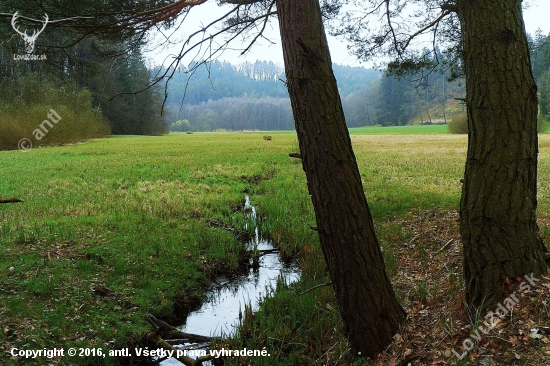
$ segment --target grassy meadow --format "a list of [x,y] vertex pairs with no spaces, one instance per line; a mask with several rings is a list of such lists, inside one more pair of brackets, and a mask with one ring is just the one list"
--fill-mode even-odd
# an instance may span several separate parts
[[[295,133],[273,133],[271,142],[263,139],[263,133],[175,133],[158,137],[111,137],[74,145],[32,149],[28,152],[0,151],[0,198],[21,198],[25,203],[0,205],[0,351],[3,364],[26,364],[24,360],[8,356],[11,348],[34,349],[61,347],[101,347],[106,350],[138,344],[151,329],[146,320],[147,313],[172,321],[200,300],[211,279],[220,274],[236,272],[248,255],[238,237],[245,237],[244,192],[248,192],[258,211],[260,230],[280,246],[283,255],[297,257],[302,268],[303,280],[290,286],[282,283],[254,317],[248,311],[238,335],[228,343],[233,347],[270,350],[273,356],[252,361],[254,365],[349,364],[351,360],[330,286],[299,295],[314,286],[329,281],[315,232],[308,225],[316,226],[300,161],[287,156],[298,149]],[[402,223],[428,214],[456,212],[459,202],[467,140],[467,136],[443,134],[440,126],[421,127],[382,134],[377,130],[352,129],[352,141],[391,278],[399,274],[404,259],[394,242],[405,242],[416,236],[413,227]],[[550,212],[550,135],[540,135],[539,216],[546,218]],[[437,291],[428,282],[409,290],[397,285],[396,293],[404,303],[429,297]],[[115,365],[122,359],[85,357],[45,360],[41,363]],[[445,300],[451,302],[462,287],[457,269],[445,279],[455,287]]]
[[387,127],[377,126],[357,127],[349,129],[351,135],[366,135],[398,135],[407,134],[405,135],[414,134],[445,134],[449,133],[448,125],[421,125],[417,125],[407,126],[389,126]]

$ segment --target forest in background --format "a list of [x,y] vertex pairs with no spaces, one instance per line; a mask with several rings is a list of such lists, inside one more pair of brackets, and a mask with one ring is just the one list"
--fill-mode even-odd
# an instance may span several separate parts
[[[124,51],[126,43],[92,37],[85,38],[75,45],[65,44],[76,31],[61,28],[47,27],[37,40],[33,55],[44,59],[25,61],[17,57],[26,55],[26,44],[10,24],[2,22],[0,26],[0,83],[3,93],[0,103],[2,118],[0,125],[0,150],[17,148],[18,141],[24,138],[31,139],[34,146],[76,142],[84,139],[116,134],[158,135],[168,132],[166,121],[160,114],[162,99],[157,88],[145,88],[150,84],[152,72],[147,66],[140,47],[134,47],[131,52]],[[53,127],[48,126],[42,130],[44,137],[33,138],[50,109],[56,110],[62,120]],[[17,18],[17,26],[24,31],[36,29],[36,25]],[[7,12],[4,8],[0,4],[0,12]]]
[[[168,85],[168,96],[165,109],[167,120],[172,131],[212,131],[223,129],[232,131],[245,130],[293,130],[294,125],[290,103],[284,83],[285,77],[282,67],[271,62],[247,62],[237,65],[216,61],[211,64],[181,68]],[[398,76],[384,71],[338,65],[333,65],[343,104],[347,125],[351,127],[372,126],[397,126],[413,124],[443,124],[466,112],[463,100],[465,96],[464,79],[459,75],[454,75],[447,69],[445,55],[424,52],[427,67],[414,73],[407,73]],[[529,38],[535,79],[538,85],[541,115],[550,120],[550,38],[538,32],[534,37]]]
[[[284,83],[285,77],[283,68],[271,62],[258,62],[235,65],[225,62],[216,62],[196,68],[192,65],[187,69],[181,69],[179,73],[175,74],[168,87],[167,114],[171,131],[212,131],[220,129],[233,130],[286,130],[293,129],[294,125],[290,103]],[[450,75],[439,66],[422,70],[417,74],[408,74],[401,77],[389,75],[382,71],[334,64],[333,68],[340,92],[348,126],[353,127],[381,125],[385,126],[406,125],[412,123],[445,123],[452,115],[463,111],[460,101],[453,98],[464,98],[463,82],[459,79],[448,82]],[[193,76],[189,77],[190,70],[194,70]]]
[[[286,77],[283,68],[275,63],[262,61],[246,62],[236,65],[220,61],[208,64],[181,66],[169,81],[164,108],[164,80],[153,87],[147,88],[153,79],[163,72],[162,68],[149,66],[139,46],[129,53],[123,53],[124,43],[88,38],[75,45],[63,48],[52,47],[63,43],[66,30],[56,28],[41,36],[35,54],[44,53],[48,59],[43,61],[28,61],[14,60],[13,54],[22,53],[25,45],[8,24],[0,24],[0,82],[4,92],[0,107],[3,117],[0,127],[0,149],[15,148],[19,139],[29,136],[50,109],[62,110],[64,128],[51,129],[38,144],[64,143],[111,134],[159,135],[169,131],[264,130],[293,130],[294,124],[290,103],[284,81]],[[451,75],[445,68],[445,55],[424,52],[427,67],[413,74],[392,75],[384,71],[338,65],[333,65],[349,127],[447,123],[455,116],[464,112],[464,82],[460,75]],[[541,117],[550,115],[550,37],[537,32],[530,40],[534,76],[538,85]]]

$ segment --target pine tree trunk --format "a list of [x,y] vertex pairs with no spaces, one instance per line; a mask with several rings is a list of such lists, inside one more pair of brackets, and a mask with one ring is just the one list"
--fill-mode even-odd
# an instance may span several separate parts
[[316,216],[320,241],[334,288],[346,332],[354,350],[364,356],[373,356],[382,351],[392,342],[392,338],[405,318],[405,314],[397,300],[385,271],[385,266],[362,185],[361,179],[345,121],[336,81],[334,77],[318,0],[277,0],[278,15],[282,40],[287,80],[304,169]]
[[464,269],[467,303],[476,306],[487,306],[502,299],[505,280],[533,273],[538,274],[546,271],[546,264],[544,259],[545,247],[538,235],[538,227],[536,222],[537,190],[536,186],[538,142],[536,117],[537,113],[537,98],[521,11],[521,0],[496,1],[492,0],[457,0],[459,18],[462,28],[469,128],[467,157],[460,212],[460,229],[464,247]]

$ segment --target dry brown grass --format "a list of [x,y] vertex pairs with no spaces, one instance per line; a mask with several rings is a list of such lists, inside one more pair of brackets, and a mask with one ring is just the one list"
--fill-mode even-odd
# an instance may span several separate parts
[[[409,213],[406,217],[389,220],[382,224],[381,230],[386,231],[393,247],[399,262],[393,282],[396,293],[400,296],[408,318],[401,331],[395,335],[393,344],[375,360],[364,363],[370,366],[425,365],[524,365],[539,366],[550,365],[550,302],[548,296],[550,277],[543,276],[532,291],[524,293],[512,311],[485,334],[480,330],[481,339],[476,342],[471,335],[475,333],[476,311],[466,307],[464,300],[464,287],[462,277],[462,247],[458,230],[458,212],[454,211],[421,211]],[[464,351],[463,342],[468,339],[474,341],[475,347],[461,360],[454,354],[462,355]],[[518,283],[509,285],[508,292],[518,291]],[[531,329],[539,329],[540,335],[535,336],[530,333]],[[550,222],[545,218],[540,224],[547,227]],[[490,311],[486,310],[479,313],[482,319]],[[391,232],[396,227],[402,228],[402,232]]]

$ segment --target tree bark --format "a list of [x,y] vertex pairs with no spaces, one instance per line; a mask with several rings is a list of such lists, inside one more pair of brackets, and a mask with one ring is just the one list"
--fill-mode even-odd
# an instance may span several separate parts
[[530,59],[521,10],[521,0],[496,1],[492,0],[457,0],[458,12],[462,30],[464,68],[466,79],[466,101],[469,121],[468,148],[460,211],[460,228],[464,249],[464,272],[466,284],[466,300],[471,305],[488,307],[504,297],[504,285],[507,280],[533,273],[538,274],[547,271],[544,256],[546,250],[538,232],[536,220],[537,194],[537,104],[536,85],[532,76]]
[[371,357],[382,351],[392,342],[392,338],[405,318],[405,313],[397,300],[385,271],[385,266],[364,192],[357,164],[346,125],[323,26],[318,0],[277,0],[277,6],[287,81],[299,143],[303,166],[317,221],[319,238],[335,292],[347,335],[354,351],[361,355]]

